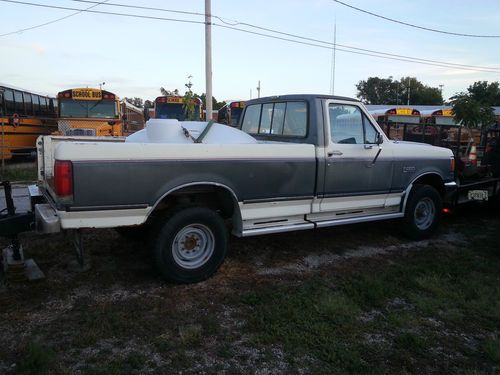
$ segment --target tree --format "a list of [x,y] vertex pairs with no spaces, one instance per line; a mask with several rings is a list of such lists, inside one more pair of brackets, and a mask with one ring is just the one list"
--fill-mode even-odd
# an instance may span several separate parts
[[452,109],[454,114],[454,118],[457,123],[461,123],[468,128],[473,128],[482,127],[491,124],[495,119],[494,111],[491,105],[485,104],[476,99],[469,93],[460,92],[462,93],[457,94],[451,98]]
[[[212,104],[213,110],[218,110],[223,107],[226,103],[225,101],[220,102],[219,103],[213,95],[212,97]],[[195,94],[195,97],[197,97],[201,99],[204,107],[206,108],[206,95],[207,94],[203,93],[200,95]]]
[[365,81],[360,81],[356,86],[358,92],[357,97],[367,104],[407,104],[409,99],[409,105],[439,105],[443,104],[443,100],[440,89],[428,86],[419,81],[414,77],[403,77],[398,81],[389,76],[388,78],[370,77]]
[[192,77],[190,76],[188,77],[189,81],[184,85],[187,89],[184,95],[183,100],[183,108],[186,120],[191,121],[195,120],[195,108],[194,99],[195,97],[193,91],[192,92],[191,88],[193,85],[190,79]]
[[500,91],[499,82],[493,82],[489,84],[487,81],[476,81],[468,88],[467,92],[461,92],[456,94],[451,98],[451,102],[455,121],[460,122],[466,127],[473,128],[489,126],[495,121],[495,115],[492,107],[500,104]]
[[477,81],[473,83],[473,85],[469,86],[468,91],[471,97],[478,101],[478,102],[488,104],[492,106],[500,106],[500,87],[499,82],[495,82],[489,83],[486,81]]
[[139,108],[143,108],[144,106],[144,104],[143,99],[142,99],[138,97],[131,98],[125,97],[124,100],[133,105]]
[[153,108],[154,106],[154,102],[153,102],[149,100],[145,100],[144,104],[144,108],[146,109],[149,108]]
[[365,81],[361,81],[356,85],[357,91],[358,89],[357,97],[367,104],[381,104],[396,103],[397,101],[396,99],[397,89],[393,81],[391,76],[387,79],[376,77],[370,77]]
[[173,90],[173,91],[165,89],[164,87],[160,87],[160,91],[163,96],[176,95],[176,96],[180,94],[179,93],[178,89]]

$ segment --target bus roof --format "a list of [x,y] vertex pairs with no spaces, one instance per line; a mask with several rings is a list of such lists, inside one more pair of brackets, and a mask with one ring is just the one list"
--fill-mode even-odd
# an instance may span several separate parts
[[447,106],[449,107],[442,107],[438,109],[426,110],[421,111],[421,115],[424,117],[439,116],[448,117],[452,117],[453,115],[452,111],[452,107]]
[[26,89],[14,86],[9,84],[5,84],[1,82],[0,83],[0,87],[12,89],[29,93],[41,96],[53,98],[55,97],[49,94]]
[[136,106],[130,103],[124,99],[120,101],[125,107],[138,112],[143,112],[143,109]]
[[378,116],[382,115],[403,116],[420,116],[421,112],[417,109],[413,107],[405,106],[397,106],[395,107],[389,107],[374,109],[369,109],[369,113],[373,115],[378,115]]

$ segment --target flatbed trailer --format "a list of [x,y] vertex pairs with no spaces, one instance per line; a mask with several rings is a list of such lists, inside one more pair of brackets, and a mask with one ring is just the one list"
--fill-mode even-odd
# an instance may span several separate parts
[[500,201],[500,177],[496,178],[492,177],[484,177],[477,179],[464,179],[458,182],[456,191],[450,198],[449,204],[452,209],[460,205],[476,201],[487,201],[495,203]]

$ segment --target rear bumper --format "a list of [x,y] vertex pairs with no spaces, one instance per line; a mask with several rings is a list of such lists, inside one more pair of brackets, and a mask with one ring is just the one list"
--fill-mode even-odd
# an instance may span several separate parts
[[42,233],[56,233],[61,231],[61,226],[60,219],[56,211],[50,204],[45,203],[43,204],[35,204],[35,228],[37,232]]
[[42,233],[55,233],[61,231],[60,219],[58,215],[56,210],[49,204],[41,192],[39,188],[35,185],[31,185],[29,188],[29,192],[32,210],[34,213],[34,228],[37,232]]

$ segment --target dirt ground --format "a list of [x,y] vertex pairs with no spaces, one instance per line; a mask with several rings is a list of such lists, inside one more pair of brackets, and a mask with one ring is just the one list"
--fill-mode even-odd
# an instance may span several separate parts
[[[495,214],[483,215],[482,210],[446,217],[438,234],[429,240],[412,242],[399,235],[396,222],[381,222],[241,239],[232,238],[227,259],[217,274],[205,282],[189,285],[175,285],[164,282],[154,268],[144,242],[127,240],[113,230],[90,230],[85,233],[84,244],[92,252],[92,269],[80,273],[75,265],[71,242],[62,235],[39,236],[32,234],[21,235],[26,255],[34,258],[47,277],[37,283],[0,285],[0,373],[112,374],[125,373],[254,373],[258,374],[313,373],[355,373],[358,367],[374,373],[440,373],[444,372],[489,373],[500,366],[497,362],[500,322],[499,301],[490,301],[498,306],[476,326],[461,325],[440,316],[437,309],[427,313],[411,300],[406,288],[383,294],[371,305],[360,299],[352,310],[344,310],[353,303],[342,298],[318,332],[327,332],[335,322],[330,316],[346,316],[341,322],[347,331],[335,332],[324,342],[309,341],[309,332],[304,332],[304,343],[291,337],[317,312],[301,305],[318,294],[314,286],[321,283],[336,296],[353,282],[375,275],[383,275],[396,266],[431,261],[435,254],[452,258],[464,248],[471,249],[482,240],[496,241],[500,228],[500,218]],[[430,345],[432,339],[408,327],[402,336],[398,330],[402,323],[388,318],[407,316],[419,310],[418,323],[449,341],[454,344]],[[285,322],[300,322],[281,331],[275,323],[282,312],[271,311],[274,303],[283,304],[292,301]],[[333,358],[322,354],[335,343],[336,334],[344,340]],[[360,345],[351,359],[344,353],[354,346],[354,340]],[[493,298],[500,298],[499,287],[491,284]],[[483,341],[491,337],[491,350],[485,352]],[[476,318],[461,310],[463,322]],[[295,320],[298,311],[304,311],[305,320]],[[371,331],[359,330],[369,324]],[[493,273],[491,283],[498,281]],[[8,243],[2,239],[2,248]]]

